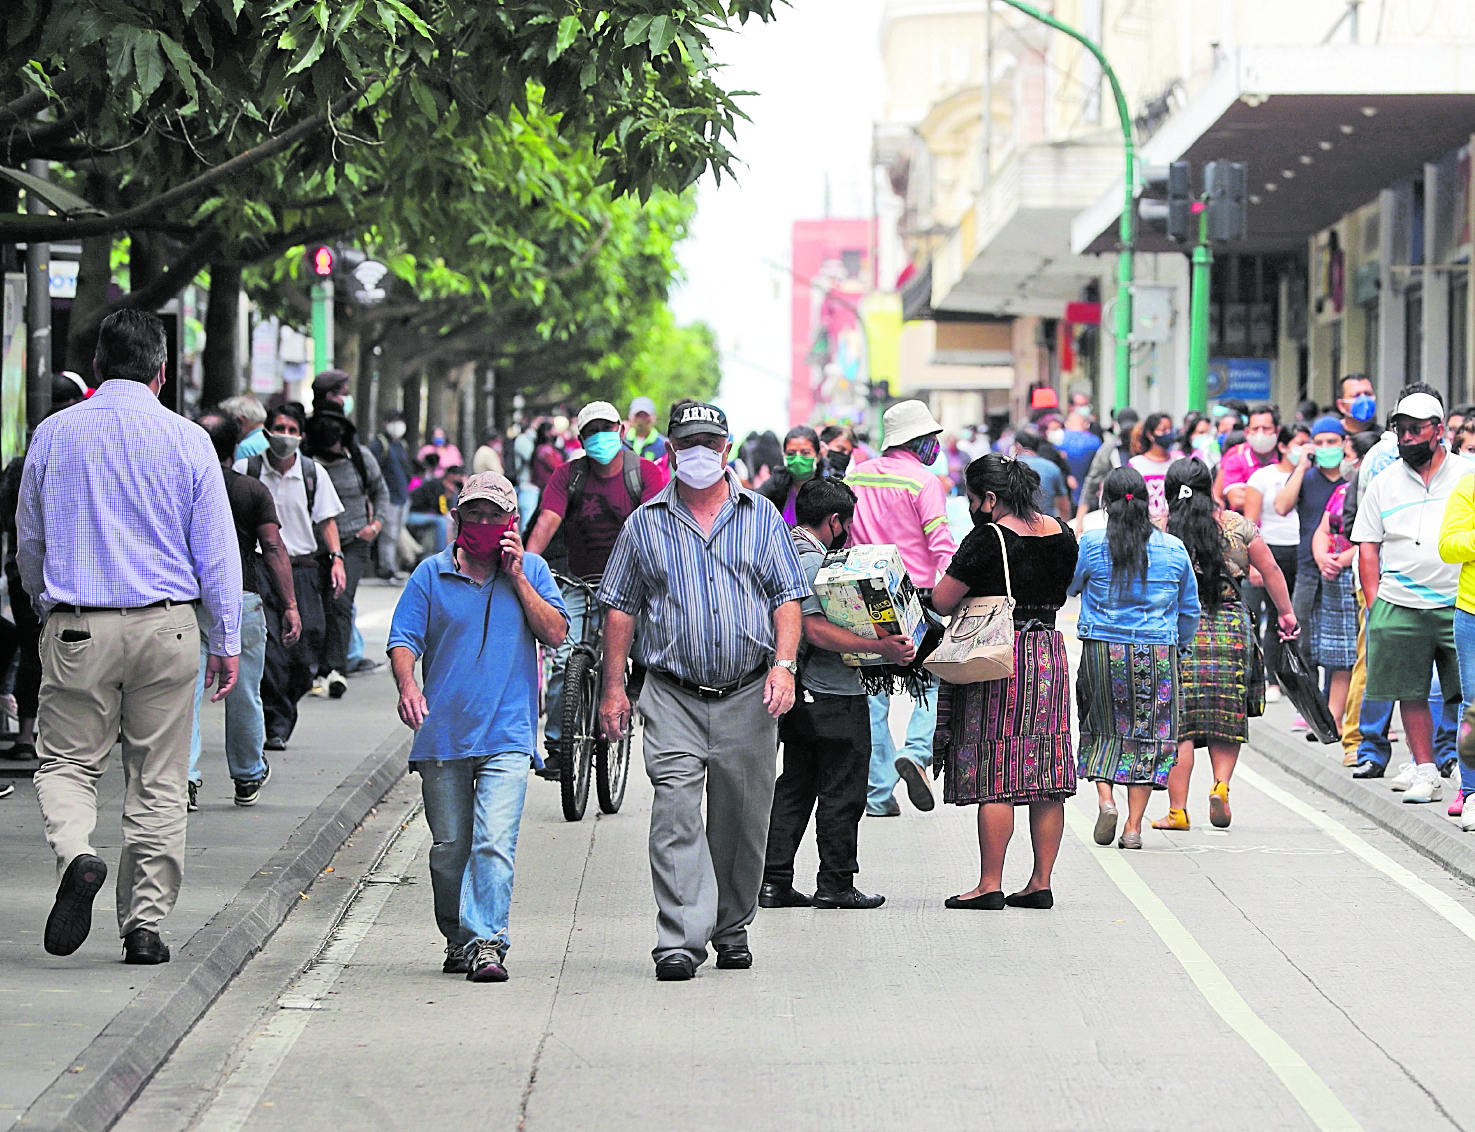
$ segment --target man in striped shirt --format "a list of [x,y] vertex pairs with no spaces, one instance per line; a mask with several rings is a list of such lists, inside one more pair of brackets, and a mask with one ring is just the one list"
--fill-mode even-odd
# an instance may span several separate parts
[[[612,738],[626,733],[632,712],[625,686],[625,665],[638,624],[637,659],[650,669],[642,700],[645,768],[654,786],[649,847],[657,907],[656,975],[663,981],[689,980],[714,944],[719,970],[751,967],[746,928],[756,913],[776,771],[778,719],[792,706],[801,617],[800,600],[811,592],[788,531],[774,506],[740,484],[725,463],[731,447],[725,415],[714,405],[691,402],[674,407],[666,437],[675,461],[675,480],[631,514],[614,545],[598,595],[608,610],[604,641],[604,688],[600,711],[603,733]],[[707,824],[701,815],[704,790],[707,798]]]
[[[941,427],[923,402],[913,399],[892,405],[883,416],[883,455],[854,466],[845,480],[856,492],[857,502],[850,545],[895,544],[914,585],[926,595],[945,571],[957,549],[946,521],[944,496],[938,478],[927,470],[939,453]],[[893,794],[900,778],[906,779],[910,801],[920,810],[931,810],[935,803],[924,771],[931,761],[932,737],[936,722],[936,694],[934,688],[913,707],[902,752],[897,752],[889,728],[890,695],[884,693],[870,697],[872,749],[866,812],[872,816],[896,816],[901,812]]]

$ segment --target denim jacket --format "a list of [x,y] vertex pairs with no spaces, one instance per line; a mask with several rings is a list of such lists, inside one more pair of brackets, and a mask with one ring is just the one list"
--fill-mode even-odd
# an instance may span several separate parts
[[1124,594],[1112,588],[1112,566],[1105,529],[1085,532],[1080,540],[1077,568],[1068,593],[1082,596],[1077,632],[1080,639],[1143,644],[1188,644],[1194,636],[1200,614],[1197,580],[1185,547],[1178,538],[1156,531],[1149,537],[1146,584],[1136,580]]

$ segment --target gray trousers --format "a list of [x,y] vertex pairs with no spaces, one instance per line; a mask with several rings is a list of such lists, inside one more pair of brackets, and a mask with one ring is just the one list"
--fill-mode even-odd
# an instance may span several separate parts
[[[764,680],[721,700],[706,700],[653,673],[644,686],[640,707],[645,720],[643,746],[647,773],[654,787],[649,844],[653,886],[658,909],[655,960],[683,951],[699,965],[707,958],[706,944],[746,945],[746,928],[756,915],[776,773],[778,721],[768,714],[763,702]],[[704,790],[708,808],[704,827],[702,809]]]

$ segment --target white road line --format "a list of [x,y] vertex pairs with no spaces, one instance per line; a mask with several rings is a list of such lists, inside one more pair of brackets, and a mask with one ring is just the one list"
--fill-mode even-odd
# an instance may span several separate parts
[[1278,1077],[1321,1132],[1362,1132],[1362,1126],[1345,1108],[1324,1081],[1295,1050],[1255,1013],[1198,942],[1131,866],[1121,851],[1096,847],[1092,840],[1090,824],[1075,806],[1066,805],[1067,823],[1114,883],[1131,902],[1174,955],[1215,1012],[1236,1031]]
[[1298,816],[1310,822],[1340,844],[1423,902],[1471,940],[1475,940],[1475,916],[1454,898],[1418,877],[1335,819],[1302,801],[1250,768],[1240,765],[1236,771],[1236,778],[1246,782]]
[[257,1108],[264,1093],[306,1027],[311,1011],[318,1009],[375,924],[394,888],[418,857],[431,834],[422,815],[417,813],[403,828],[370,874],[339,922],[328,943],[286,993],[280,996],[272,1020],[251,1042],[236,1069],[229,1075],[194,1128],[201,1132],[240,1132]]

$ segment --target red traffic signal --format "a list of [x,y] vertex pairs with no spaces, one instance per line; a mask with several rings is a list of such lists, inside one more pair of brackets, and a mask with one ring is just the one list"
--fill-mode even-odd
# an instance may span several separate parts
[[310,272],[315,276],[326,279],[332,275],[334,267],[334,255],[332,249],[326,246],[316,246],[310,250],[308,257],[308,264]]

